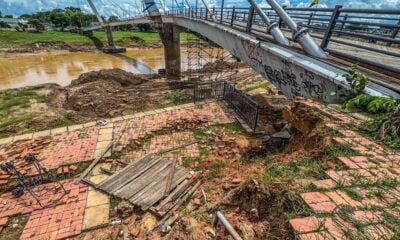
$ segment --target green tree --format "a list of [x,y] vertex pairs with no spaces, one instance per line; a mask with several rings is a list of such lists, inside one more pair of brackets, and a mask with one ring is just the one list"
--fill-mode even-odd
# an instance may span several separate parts
[[0,21],[0,28],[10,28],[10,27],[6,22],[2,21]]
[[108,22],[115,22],[119,21],[119,18],[116,16],[111,16],[108,18]]
[[42,23],[37,19],[30,19],[28,22],[28,24],[30,24],[34,26],[36,30],[36,32],[39,32],[44,30],[44,27]]
[[61,31],[63,31],[65,27],[69,26],[70,24],[70,17],[66,14],[63,12],[56,11],[52,10],[54,11],[50,14],[50,19],[53,24],[57,27],[61,28]]
[[151,25],[146,23],[142,24],[138,24],[137,26],[140,32],[147,32],[151,29]]

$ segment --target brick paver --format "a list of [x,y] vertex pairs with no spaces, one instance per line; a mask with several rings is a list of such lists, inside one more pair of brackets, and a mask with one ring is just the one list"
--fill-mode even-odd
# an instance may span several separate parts
[[[304,201],[316,214],[330,214],[331,217],[315,217],[295,218],[290,221],[291,226],[299,235],[300,239],[348,239],[348,235],[354,236],[358,239],[390,239],[397,230],[396,223],[390,222],[389,218],[400,220],[400,211],[397,206],[400,201],[400,186],[398,182],[400,178],[400,158],[399,151],[387,150],[372,140],[351,129],[353,124],[358,124],[357,120],[338,112],[333,111],[317,103],[300,99],[300,103],[316,109],[330,118],[333,118],[333,122],[325,123],[326,128],[338,131],[341,135],[332,138],[338,144],[346,145],[356,153],[352,156],[338,156],[337,161],[342,163],[346,169],[342,170],[326,170],[327,179],[317,180],[312,183],[321,191],[300,194]],[[355,199],[340,189],[344,187],[359,196]],[[324,226],[316,229],[316,225],[322,222]],[[386,181],[391,184],[382,184]],[[356,223],[358,229],[354,228]],[[310,218],[312,223],[310,228]]]
[[[191,142],[195,140],[193,133],[186,131],[180,132],[162,135],[157,135],[150,139],[150,141],[144,143],[142,147],[138,150],[130,152],[123,157],[129,159],[136,159],[146,154],[151,153],[155,153],[176,147]],[[199,152],[198,145],[199,144],[195,143],[188,146],[163,154],[163,157],[172,160],[176,157],[177,162],[181,164],[184,158],[190,158],[199,157]]]
[[162,112],[155,114],[138,117],[123,121],[117,122],[115,124],[114,133],[114,137],[117,141],[114,150],[117,151],[122,151],[127,145],[140,145],[146,136],[148,136],[158,131],[176,129],[174,130],[181,131],[187,129],[191,129],[210,125],[230,123],[236,121],[230,113],[229,109],[221,103],[217,102],[212,102],[198,107],[193,107]]
[[88,188],[85,184],[75,184],[71,181],[65,181],[64,186],[68,193],[62,197],[63,192],[61,188],[53,183],[45,184],[33,188],[33,191],[39,196],[40,200],[43,205],[51,205],[44,208],[42,208],[30,194],[25,191],[24,195],[18,198],[13,197],[10,193],[6,193],[0,196],[0,220],[13,216],[21,214],[31,214],[21,236],[21,239],[62,239],[79,234],[82,228],[84,209],[85,211]]
[[[92,160],[98,135],[98,127],[91,127],[89,128],[69,132],[65,132],[52,136],[34,139],[22,140],[1,146],[0,151],[0,163],[3,163],[12,161],[18,170],[24,175],[29,176],[33,176],[38,174],[33,165],[25,162],[23,157],[29,153],[34,154],[40,162],[42,166],[48,169],[55,169],[62,165],[68,165],[80,162]],[[6,184],[11,176],[0,170],[0,184]]]
[[[23,158],[26,154],[33,153],[45,168],[55,169],[58,174],[66,174],[78,170],[77,163],[92,160],[100,150],[104,149],[112,139],[116,140],[114,151],[123,151],[128,145],[141,146],[130,151],[130,155],[140,155],[150,152],[157,152],[189,142],[195,139],[191,131],[184,131],[211,125],[231,123],[235,121],[229,110],[224,104],[217,102],[210,102],[198,105],[191,104],[113,119],[105,127],[96,126],[96,122],[64,128],[13,137],[13,142],[9,139],[1,139],[0,144],[0,163],[12,161],[18,170],[25,176],[33,176],[37,174],[32,165],[25,162]],[[85,217],[95,208],[86,206],[88,201],[88,186],[81,184],[74,184],[70,179],[63,183],[69,193],[61,198],[63,191],[53,183],[48,183],[33,187],[33,191],[39,196],[42,204],[47,207],[42,208],[29,193],[25,192],[21,197],[16,198],[9,192],[0,195],[0,227],[5,226],[11,217],[21,214],[31,214],[20,238],[25,239],[63,239],[75,236],[81,233],[83,227],[91,225]],[[183,157],[199,157],[199,152],[197,143],[178,150],[180,163]],[[8,183],[10,176],[0,171],[0,184]],[[174,158],[175,154],[167,153],[165,157]],[[92,214],[92,218],[99,218]]]

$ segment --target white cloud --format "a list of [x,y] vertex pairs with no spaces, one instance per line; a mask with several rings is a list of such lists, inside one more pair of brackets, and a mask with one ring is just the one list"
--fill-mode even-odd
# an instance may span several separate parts
[[[63,8],[69,6],[80,6],[83,10],[89,12],[90,8],[85,4],[87,0],[0,0],[0,11],[6,14],[20,15],[26,13],[30,13],[38,11],[45,11],[57,8]],[[112,15],[119,15],[120,17],[129,14],[140,13],[142,9],[140,0],[93,0],[98,7],[99,12],[103,15],[107,16]],[[372,8],[376,9],[383,8],[400,8],[400,0],[320,0],[319,7],[333,7],[336,5],[343,5],[344,7],[363,8]],[[278,0],[279,3],[292,7],[300,6],[307,7],[309,6],[312,0]],[[225,7],[245,7],[249,6],[247,0],[225,0]],[[210,7],[215,6],[217,9],[221,4],[221,0],[205,0]],[[268,7],[266,0],[256,0],[263,7]],[[171,8],[171,0],[166,0],[167,8]],[[196,0],[187,1],[193,6]],[[202,6],[201,0],[198,0],[199,6]],[[107,3],[107,5],[101,4],[103,2]],[[177,0],[178,2],[182,2],[182,0]],[[113,3],[118,3],[117,6]],[[161,8],[160,4],[157,5]]]

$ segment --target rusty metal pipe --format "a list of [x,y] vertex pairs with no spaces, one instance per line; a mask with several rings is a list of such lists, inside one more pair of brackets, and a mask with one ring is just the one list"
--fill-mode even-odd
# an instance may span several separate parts
[[218,211],[217,210],[214,223],[214,227],[217,225],[218,221],[222,223],[225,228],[229,233],[235,240],[243,240],[240,236],[235,230],[228,220],[226,218],[222,212]]

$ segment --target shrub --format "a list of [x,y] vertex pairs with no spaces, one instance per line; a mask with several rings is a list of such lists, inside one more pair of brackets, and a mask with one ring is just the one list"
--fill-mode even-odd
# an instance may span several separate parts
[[370,81],[368,77],[367,77],[357,70],[358,65],[354,64],[348,69],[348,73],[344,74],[343,77],[345,77],[351,88],[356,95],[361,94],[369,82]]
[[173,102],[175,104],[179,104],[185,101],[186,98],[182,92],[178,91],[171,91],[166,94],[166,98]]

